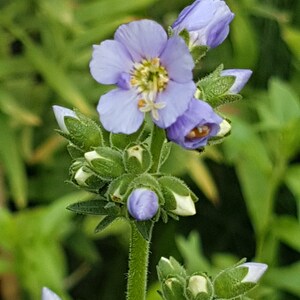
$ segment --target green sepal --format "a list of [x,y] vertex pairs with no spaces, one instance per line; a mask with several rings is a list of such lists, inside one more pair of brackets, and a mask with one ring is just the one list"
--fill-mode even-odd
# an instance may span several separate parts
[[141,136],[143,133],[145,125],[143,124],[140,128],[139,130],[132,134],[127,135],[125,134],[118,134],[110,133],[109,138],[110,143],[111,147],[115,147],[121,150],[125,149],[129,144],[134,142],[138,141]]
[[134,221],[136,227],[141,235],[146,241],[150,241],[152,232],[152,230],[154,222],[150,220],[146,221]]
[[238,267],[234,266],[223,271],[218,274],[214,280],[213,283],[215,294],[219,299],[234,299],[247,293],[254,288],[258,284],[251,282],[241,282],[248,272],[248,267]]
[[205,94],[205,99],[203,99],[209,103],[215,99],[213,98],[219,97],[227,93],[232,85],[233,85],[235,81],[235,77],[233,76],[220,76],[220,77],[210,82],[203,90],[204,96]]
[[190,35],[187,29],[183,29],[179,34],[179,35],[185,42],[188,47],[189,47],[190,39]]
[[168,278],[178,276],[184,278],[187,276],[186,272],[184,268],[175,258],[171,257],[169,259],[162,257],[159,262],[157,266],[158,279],[162,282]]
[[72,159],[75,159],[80,158],[84,156],[84,151],[75,145],[71,143],[70,142],[67,146],[67,148],[68,152]]
[[117,219],[118,219],[118,217],[111,215],[107,215],[109,216],[105,216],[99,223],[96,227],[94,231],[96,233],[98,233],[102,231],[109,226]]
[[208,46],[203,46],[204,45],[200,46],[193,46],[191,49],[191,54],[193,58],[195,64],[199,63],[202,58],[205,57],[206,53],[208,52],[209,48]]
[[145,144],[136,144],[132,143],[128,145],[123,154],[123,159],[126,171],[129,173],[137,174],[141,174],[147,172],[151,168],[152,162],[152,157],[150,152],[148,148]]
[[222,64],[220,64],[214,71],[204,77],[199,80],[196,84],[197,87],[203,87],[205,89],[210,83],[211,82],[219,78],[222,70],[224,69],[224,65]]
[[[98,147],[93,151],[85,153],[85,157],[89,164],[92,170],[94,170],[102,179],[107,180],[111,180],[120,176],[125,172],[124,164],[123,163],[122,154],[118,151],[114,149],[107,147]],[[88,154],[94,153],[93,157]]]
[[176,200],[174,193],[180,196],[190,196],[195,203],[198,199],[198,198],[183,181],[176,177],[170,176],[164,176],[160,178],[159,177],[158,181],[161,187],[162,192],[165,200],[165,204],[164,207],[167,211],[171,211],[176,209],[177,205]]
[[167,160],[170,154],[172,147],[172,142],[166,142],[162,145],[162,149],[159,163],[159,170],[160,168]]
[[164,296],[166,300],[188,300],[188,299],[185,294],[185,290],[186,290],[185,286],[185,282],[181,279],[183,278],[174,277],[171,277],[162,282],[162,291]]
[[172,27],[170,26],[168,26],[167,31],[168,36],[171,37],[174,35],[174,31]]
[[130,184],[134,179],[137,176],[134,174],[123,174],[114,180],[110,183],[106,193],[106,196],[112,201],[120,203],[124,203],[131,190],[130,185]]
[[116,205],[112,203],[110,203],[105,200],[90,200],[86,201],[83,201],[72,204],[67,207],[67,209],[74,212],[78,214],[91,215],[104,215],[117,216],[120,212],[120,208]]
[[213,107],[213,108],[218,107],[222,105],[238,101],[242,100],[243,97],[239,94],[227,94],[212,98],[209,100],[206,101]]
[[69,133],[62,133],[60,130],[59,133],[70,141],[75,145],[84,151],[87,151],[95,147],[103,145],[103,138],[101,128],[91,119],[82,114],[76,110],[74,110],[79,119],[72,117],[68,116],[64,117],[64,121]]

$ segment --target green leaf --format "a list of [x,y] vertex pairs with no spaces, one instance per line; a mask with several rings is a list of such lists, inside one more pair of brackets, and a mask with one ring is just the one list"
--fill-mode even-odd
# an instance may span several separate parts
[[111,215],[115,216],[118,214],[119,210],[115,205],[111,207],[108,207],[109,202],[105,200],[87,200],[89,201],[84,201],[75,203],[68,206],[67,209],[79,214],[96,215]]
[[278,79],[272,78],[269,83],[269,108],[272,112],[277,121],[280,126],[284,126],[290,121],[294,119],[299,119],[300,115],[300,103],[299,98],[296,93],[292,90],[288,84]]
[[295,57],[299,60],[300,60],[300,50],[299,52],[300,46],[300,31],[298,28],[294,28],[289,26],[282,26],[281,31],[282,29],[282,37],[287,44],[289,48]]
[[152,229],[154,223],[151,221],[135,221],[135,223],[136,227],[142,236],[146,241],[150,241],[151,237]]
[[259,53],[258,42],[255,31],[254,31],[251,23],[249,17],[240,10],[239,9],[239,2],[235,2],[231,1],[232,5],[231,6],[235,13],[235,17],[230,27],[230,35],[232,42],[233,51],[234,51],[235,66],[239,68],[253,68],[257,62]]
[[95,229],[95,233],[98,233],[102,231],[114,222],[118,217],[111,215],[107,216],[105,216],[96,227]]
[[184,259],[186,267],[189,273],[197,272],[200,270],[204,270],[209,273],[211,270],[211,266],[209,262],[203,253],[200,237],[197,231],[192,231],[187,238],[180,236],[176,237],[176,243],[181,255]]
[[279,239],[286,244],[292,248],[300,252],[300,225],[299,221],[295,218],[290,216],[282,216],[275,218],[271,226],[273,234]]
[[7,177],[9,184],[12,197],[15,203],[18,208],[23,208],[26,206],[28,189],[27,184],[27,178],[26,173],[25,166],[20,153],[16,135],[13,131],[9,125],[7,117],[0,113],[0,135],[1,139],[0,156],[1,163],[3,164]]
[[268,285],[274,288],[283,290],[291,293],[299,297],[300,295],[300,262],[296,262],[296,263],[284,267],[276,268],[270,268],[270,270],[268,270],[264,276],[264,282]]

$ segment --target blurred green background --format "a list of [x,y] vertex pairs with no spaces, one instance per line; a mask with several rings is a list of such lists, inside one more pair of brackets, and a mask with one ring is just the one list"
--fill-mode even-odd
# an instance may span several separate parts
[[[119,24],[140,18],[149,18],[159,21],[167,28],[190,1],[174,0],[0,0],[0,298],[5,300],[40,299],[41,286],[47,286],[66,299],[112,300],[125,298],[128,246],[128,226],[120,222],[96,235],[93,230],[99,218],[76,216],[65,209],[68,204],[90,198],[89,194],[76,190],[66,183],[70,162],[65,141],[53,130],[57,127],[51,107],[55,104],[77,109],[97,119],[95,109],[99,96],[107,90],[95,82],[89,73],[88,63],[91,57],[92,45],[112,36]],[[253,299],[300,300],[300,99],[300,0],[227,0],[228,4],[236,15],[231,27],[229,38],[219,47],[210,51],[197,72],[199,76],[207,74],[223,62],[226,68],[250,68],[255,72],[243,93],[244,101],[222,107],[222,112],[232,120],[232,134],[223,144],[209,148],[201,157],[193,152],[185,152],[173,146],[172,156],[164,170],[182,176],[200,197],[197,207],[198,215],[155,226],[151,250],[148,300],[158,300],[155,266],[161,256],[173,256],[185,265],[190,272],[202,270],[212,274],[244,257],[269,264],[269,269],[258,288],[253,293]]]

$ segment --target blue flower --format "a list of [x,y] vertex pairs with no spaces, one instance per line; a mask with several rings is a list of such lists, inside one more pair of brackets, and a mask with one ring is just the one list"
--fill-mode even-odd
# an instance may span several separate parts
[[129,212],[132,217],[139,221],[143,221],[151,219],[157,212],[159,207],[158,198],[156,194],[156,193],[151,190],[143,188],[138,188],[133,191],[129,196],[127,202],[127,207]]
[[90,65],[91,73],[95,80],[103,84],[117,84],[116,88],[101,97],[97,109],[103,126],[110,132],[130,134],[138,130],[142,123],[146,112],[150,112],[154,123],[162,128],[166,128],[175,122],[178,117],[184,113],[188,106],[196,89],[193,79],[192,71],[194,63],[189,51],[182,38],[175,36],[168,39],[167,35],[163,28],[154,21],[146,20],[132,22],[121,26],[117,30],[113,40],[107,40],[98,45],[94,46],[93,55]]
[[204,147],[208,143],[209,138],[213,137],[217,135],[220,129],[220,124],[222,123],[223,119],[214,112],[210,105],[203,101],[193,98],[191,102],[187,111],[181,116],[177,119],[178,120],[167,129],[167,135],[170,140],[178,144],[187,149],[196,149],[200,147]]
[[190,46],[198,46],[196,45],[207,46],[213,48],[221,44],[226,38],[229,32],[229,25],[234,17],[234,15],[224,1],[220,0],[196,0],[192,5],[188,6],[180,13],[178,18],[172,26],[173,30],[178,34],[185,28],[190,34]]
[[239,93],[248,81],[252,74],[252,71],[248,69],[229,69],[221,71],[220,75],[223,76],[233,76],[235,77],[235,81],[234,83],[229,90],[229,93],[234,94],[235,94]]

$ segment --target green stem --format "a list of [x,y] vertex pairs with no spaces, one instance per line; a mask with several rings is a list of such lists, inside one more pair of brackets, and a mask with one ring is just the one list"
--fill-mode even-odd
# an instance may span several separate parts
[[[147,277],[148,269],[148,264],[150,240],[145,240],[140,233],[137,228],[134,222],[131,222],[131,237],[129,253],[129,269],[127,287],[127,300],[146,300]],[[150,236],[151,238],[152,227],[151,229]]]
[[159,171],[162,148],[166,138],[165,131],[154,124],[153,125],[153,126],[151,134],[151,144],[150,149],[152,156],[153,163],[150,172],[151,172],[155,173]]

